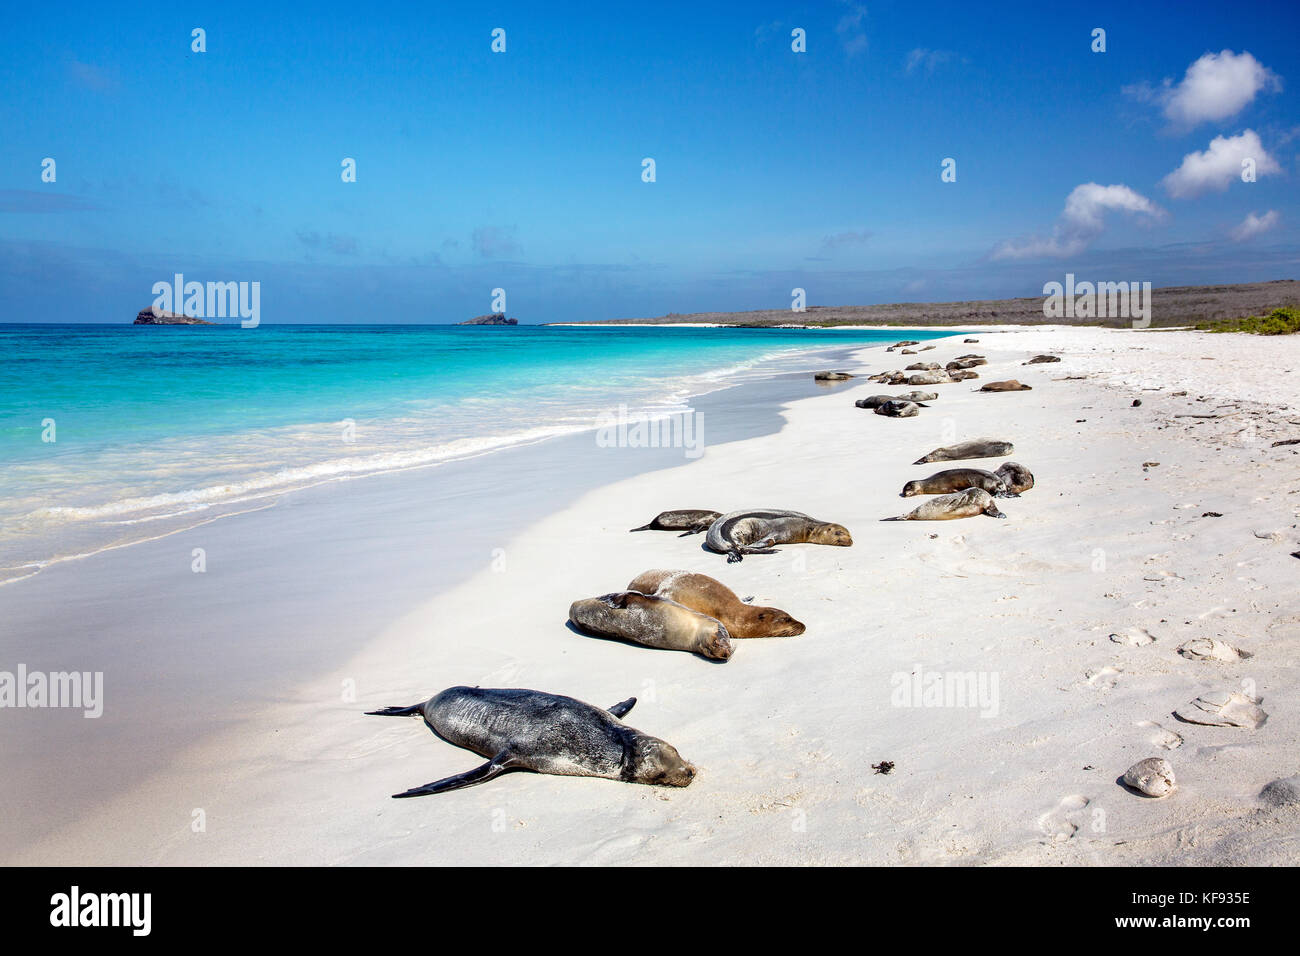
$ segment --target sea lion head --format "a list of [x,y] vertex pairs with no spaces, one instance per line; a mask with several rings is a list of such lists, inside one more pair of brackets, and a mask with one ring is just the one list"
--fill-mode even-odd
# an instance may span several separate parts
[[814,528],[808,539],[809,543],[833,546],[849,547],[853,544],[850,533],[844,526],[833,523],[823,523]]
[[708,658],[725,661],[731,657],[734,649],[729,633],[724,625],[717,623],[715,628],[702,634],[698,651],[702,655]]
[[806,626],[781,609],[772,607],[753,606],[748,617],[748,622],[752,624],[755,630],[766,636],[780,637],[801,635],[806,631]]
[[640,783],[662,786],[686,787],[690,784],[697,772],[696,768],[684,759],[673,746],[662,740],[646,734],[637,734],[632,743],[629,771],[633,780]]
[[905,497],[910,497],[922,493],[921,488],[921,482],[915,481],[909,481],[904,486],[900,496]]

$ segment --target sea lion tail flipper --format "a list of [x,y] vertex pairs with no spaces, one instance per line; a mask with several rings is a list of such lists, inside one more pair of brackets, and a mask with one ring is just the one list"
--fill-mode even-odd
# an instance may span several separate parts
[[690,536],[704,532],[708,530],[709,525],[705,525],[701,526],[697,526],[685,531],[678,535],[678,537],[683,537]]
[[743,561],[743,553],[739,550],[733,550],[727,553],[727,563],[737,563]]
[[616,704],[609,708],[607,711],[617,718],[621,718],[631,711],[637,702],[637,698],[633,697]]
[[442,793],[483,783],[514,767],[509,751],[503,751],[491,760],[475,769],[393,795],[393,798],[407,798]]
[[654,523],[653,521],[650,523],[636,528],[630,529],[630,532],[636,532],[648,530],[654,530]]
[[990,505],[984,510],[984,514],[991,517],[1005,519],[1007,516],[997,508],[995,504],[990,503]]
[[387,707],[371,712],[366,712],[366,715],[389,716],[410,716],[422,714],[424,702],[404,707]]

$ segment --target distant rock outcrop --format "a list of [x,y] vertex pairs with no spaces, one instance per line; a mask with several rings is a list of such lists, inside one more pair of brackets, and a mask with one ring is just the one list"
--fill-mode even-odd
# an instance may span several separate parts
[[157,310],[153,306],[140,311],[137,315],[133,324],[148,325],[214,325],[218,324],[201,319],[162,310]]
[[518,324],[518,320],[514,318],[508,318],[500,314],[490,314],[476,317],[458,324],[465,325],[510,326],[514,326]]

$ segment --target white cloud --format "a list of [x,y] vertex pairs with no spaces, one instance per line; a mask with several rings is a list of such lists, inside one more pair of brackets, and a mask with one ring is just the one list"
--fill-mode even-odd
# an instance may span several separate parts
[[1165,116],[1173,126],[1187,130],[1203,122],[1224,120],[1234,116],[1250,103],[1261,90],[1280,91],[1282,83],[1279,77],[1247,52],[1237,54],[1226,48],[1219,53],[1206,53],[1190,65],[1179,84],[1167,78],[1158,90],[1144,84],[1126,88],[1125,92],[1160,105]]
[[1163,211],[1148,199],[1123,184],[1104,186],[1092,182],[1078,185],[1067,198],[1064,208],[1050,237],[1035,237],[1023,240],[1010,240],[1000,243],[992,252],[993,259],[1017,259],[1043,257],[1064,257],[1077,254],[1089,246],[1103,232],[1105,212],[1114,210],[1157,219],[1163,216]]
[[867,10],[865,6],[845,0],[841,0],[841,4],[847,7],[848,11],[840,19],[835,28],[836,32],[841,38],[846,53],[850,56],[856,55],[866,49],[868,45],[868,41],[864,26]]
[[1163,178],[1160,182],[1171,197],[1178,198],[1194,197],[1208,191],[1225,191],[1234,179],[1239,180],[1243,169],[1243,160],[1254,159],[1256,176],[1280,172],[1280,167],[1276,160],[1265,151],[1258,135],[1252,130],[1248,129],[1233,137],[1216,136],[1205,151],[1188,153],[1178,168]]
[[867,229],[858,231],[847,231],[835,234],[828,234],[822,239],[821,250],[824,254],[837,251],[842,248],[865,245],[871,240],[873,233]]
[[1263,216],[1258,216],[1253,212],[1249,213],[1240,225],[1231,230],[1230,235],[1236,241],[1244,241],[1274,228],[1281,218],[1276,210],[1269,210]]
[[910,51],[905,60],[905,70],[909,75],[922,68],[926,73],[933,73],[938,66],[957,60],[958,56],[953,51],[922,48],[917,48]]

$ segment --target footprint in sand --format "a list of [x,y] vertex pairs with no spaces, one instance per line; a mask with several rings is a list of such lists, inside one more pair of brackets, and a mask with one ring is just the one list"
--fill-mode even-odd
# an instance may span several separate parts
[[1146,629],[1137,627],[1131,627],[1122,633],[1112,633],[1109,638],[1113,642],[1133,646],[1143,646],[1154,643],[1158,640]]
[[1229,726],[1254,730],[1263,725],[1269,716],[1259,705],[1263,699],[1232,691],[1208,692],[1174,711],[1174,715],[1185,722],[1216,726]]
[[1062,842],[1073,837],[1081,825],[1073,820],[1090,804],[1090,799],[1080,794],[1072,794],[1065,797],[1051,810],[1038,818],[1038,827],[1043,834],[1057,842]]
[[1187,641],[1176,650],[1179,655],[1190,660],[1228,662],[1234,662],[1252,657],[1251,653],[1219,639],[1202,637]]
[[1152,731],[1149,742],[1168,750],[1174,750],[1181,746],[1184,741],[1180,734],[1166,729],[1154,721],[1138,721],[1135,726]]
[[1087,671],[1085,675],[1086,683],[1090,686],[1103,691],[1108,691],[1114,688],[1118,682],[1122,670],[1109,666],[1105,666],[1099,669]]

